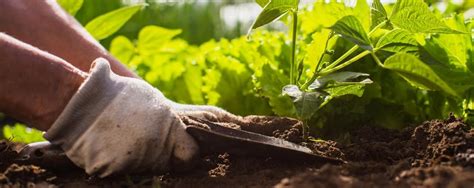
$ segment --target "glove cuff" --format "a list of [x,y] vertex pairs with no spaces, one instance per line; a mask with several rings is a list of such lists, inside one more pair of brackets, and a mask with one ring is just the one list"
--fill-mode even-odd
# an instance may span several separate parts
[[43,136],[53,144],[60,145],[66,152],[73,144],[93,123],[97,118],[125,86],[125,85],[115,81],[118,76],[111,72],[110,66],[106,60],[99,58],[93,62],[89,75],[73,96],[57,119],[50,128]]

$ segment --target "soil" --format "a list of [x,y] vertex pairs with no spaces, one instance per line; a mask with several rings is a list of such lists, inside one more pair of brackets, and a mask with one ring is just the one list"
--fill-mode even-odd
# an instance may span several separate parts
[[474,187],[474,131],[461,120],[451,117],[446,120],[432,120],[415,127],[410,127],[403,130],[391,130],[375,127],[364,127],[351,133],[346,142],[340,143],[333,141],[316,140],[305,142],[301,139],[301,123],[285,118],[264,118],[256,116],[247,119],[247,123],[239,125],[232,123],[222,125],[239,129],[253,131],[272,136],[285,139],[310,148],[315,153],[329,157],[344,159],[346,163],[338,165],[319,163],[313,163],[309,161],[280,160],[272,158],[256,158],[248,156],[237,156],[226,153],[215,154],[203,156],[195,169],[186,173],[171,173],[163,175],[139,175],[101,179],[89,176],[78,170],[69,169],[55,170],[24,164],[16,164],[15,160],[18,156],[17,152],[19,145],[5,141],[0,142],[0,183],[7,185],[25,186],[32,185],[48,185],[84,187],[119,186],[203,187],[362,187]]

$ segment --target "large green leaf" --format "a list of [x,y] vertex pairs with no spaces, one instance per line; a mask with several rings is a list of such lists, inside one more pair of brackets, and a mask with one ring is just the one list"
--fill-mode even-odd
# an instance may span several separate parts
[[416,52],[418,49],[418,44],[416,40],[417,39],[414,39],[410,33],[404,30],[400,29],[395,29],[388,32],[380,38],[376,45],[376,49],[378,50],[382,50],[390,52],[406,52],[404,53]]
[[300,11],[298,18],[302,22],[298,24],[303,34],[311,34],[316,31],[319,31],[324,28],[328,28],[335,24],[339,19],[345,16],[349,15],[353,15],[353,9],[344,5],[344,3],[336,2],[334,1],[330,3],[326,3],[323,1],[318,1],[313,4],[313,10],[309,11]]
[[442,79],[427,65],[418,59],[415,55],[401,53],[392,56],[387,59],[384,64],[384,68],[389,69],[398,73],[404,78],[408,81],[415,86],[425,89],[436,90],[440,90],[454,96],[460,96]]
[[372,29],[383,22],[388,20],[388,16],[387,13],[380,0],[374,0],[372,4],[370,13],[371,17],[371,26],[370,28]]
[[370,7],[367,1],[365,0],[357,0],[357,2],[354,8],[353,9],[353,14],[361,23],[361,24],[364,28],[365,29],[369,29],[370,25]]
[[83,0],[57,0],[57,3],[67,12],[71,15],[73,16],[79,11],[82,6],[83,2]]
[[310,44],[308,45],[307,50],[307,54],[305,58],[305,62],[308,62],[311,67],[311,70],[314,70],[318,64],[321,57],[326,53],[327,43],[329,47],[329,45],[327,41],[331,35],[331,34],[330,30],[325,29],[320,32],[315,32],[317,33],[312,34],[312,40]]
[[472,29],[465,23],[465,18],[463,14],[458,14],[451,17],[445,20],[446,24],[450,27],[459,31],[466,33],[466,34],[457,35],[441,34],[438,37],[441,43],[448,47],[448,49],[454,56],[458,57],[461,62],[466,62],[468,57],[467,57],[469,53],[466,51],[473,49],[473,35],[469,35],[468,33],[473,33]]
[[446,67],[447,66],[436,64],[432,65],[430,65],[430,68],[452,88],[457,92],[455,93],[463,94],[468,90],[474,87],[474,75],[472,72],[465,70],[458,70]]
[[85,28],[95,39],[100,40],[106,38],[116,32],[136,13],[143,7],[146,5],[137,5],[121,8],[107,13],[97,17],[88,23],[86,24]]
[[365,90],[365,85],[367,84],[353,84],[351,85],[344,85],[328,88],[324,89],[325,92],[328,93],[331,98],[335,98],[347,95],[354,95],[361,98]]
[[264,5],[267,5],[269,1],[270,3],[270,0],[256,0],[256,3],[260,5],[261,8],[262,6],[262,8],[266,6]]
[[372,50],[372,48],[370,40],[367,34],[359,20],[354,16],[350,15],[342,18],[335,23],[331,28],[335,33],[348,40],[358,45],[362,48],[368,50]]
[[308,88],[314,90],[321,90],[327,87],[332,87],[342,85],[361,84],[363,85],[372,83],[372,80],[369,79],[369,74],[365,73],[355,72],[338,72],[324,76],[321,77],[315,80]]
[[294,85],[288,85],[282,88],[282,94],[291,97],[296,108],[296,111],[299,117],[306,120],[307,119],[311,118],[314,113],[320,108],[323,103],[325,99],[325,95],[323,93],[319,92],[304,92],[300,90],[299,90],[298,86]]
[[296,10],[299,2],[299,0],[270,0],[270,2],[265,5],[262,11],[258,16],[254,22],[251,27],[251,29],[255,29],[271,22],[284,15],[290,11],[292,10]]
[[456,37],[452,37],[452,42],[442,41],[438,38],[432,38],[426,41],[425,45],[423,47],[430,56],[434,59],[436,63],[440,64],[452,70],[467,70],[466,61],[467,50],[465,49],[462,51],[465,52],[460,54],[457,50],[461,50],[464,48],[461,46],[457,46],[460,44],[455,44],[457,41]]
[[459,33],[461,32],[451,29],[430,10],[426,3],[423,2],[423,0],[398,0],[394,7],[391,15],[389,19],[394,25],[400,28],[416,33],[416,32],[423,33]]

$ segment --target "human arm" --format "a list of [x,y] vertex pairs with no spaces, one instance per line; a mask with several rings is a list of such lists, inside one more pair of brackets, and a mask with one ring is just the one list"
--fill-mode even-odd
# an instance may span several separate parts
[[142,80],[120,76],[113,73],[108,62],[104,59],[97,59],[88,73],[79,70],[60,58],[36,48],[5,34],[0,33],[0,110],[8,115],[26,123],[30,126],[46,131],[45,138],[54,144],[59,145],[76,165],[85,169],[87,173],[103,177],[113,174],[140,172],[144,171],[161,172],[174,169],[179,169],[183,166],[190,166],[192,160],[198,154],[198,148],[193,138],[185,132],[183,122],[167,103],[167,99],[157,90]]
[[62,59],[29,45],[3,33],[0,33],[0,111],[5,113],[14,118],[22,121],[33,127],[42,130],[47,130],[59,115],[85,78],[87,74],[71,65]]
[[139,78],[138,76],[128,69],[122,64],[108,53],[106,49],[101,46],[73,17],[68,14],[57,4],[55,0],[4,0],[0,2],[0,32],[4,32],[24,42],[55,55],[68,62],[79,69],[86,72],[88,71],[93,60],[99,57],[103,57],[109,61],[113,71],[122,76]]

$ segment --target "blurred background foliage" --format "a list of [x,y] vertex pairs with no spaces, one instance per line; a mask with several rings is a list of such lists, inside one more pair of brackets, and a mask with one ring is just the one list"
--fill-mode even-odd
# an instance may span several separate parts
[[[254,0],[130,0],[84,0],[82,7],[75,16],[80,23],[85,25],[98,16],[119,8],[139,3],[148,3],[146,7],[133,16],[122,28],[112,35],[100,41],[113,55],[170,98],[180,103],[206,104],[219,106],[231,112],[241,115],[257,114],[268,115],[295,116],[295,110],[290,99],[281,95],[281,88],[290,82],[288,76],[290,53],[289,39],[284,24],[286,17],[264,29],[254,32],[249,40],[244,36],[260,9]],[[398,128],[407,124],[433,118],[441,118],[454,109],[458,103],[438,109],[432,109],[433,102],[426,101],[435,101],[443,105],[449,102],[446,96],[438,92],[430,92],[415,90],[407,83],[400,80],[393,72],[369,72],[374,82],[401,83],[390,89],[378,84],[370,85],[362,97],[349,96],[341,98],[324,107],[310,122],[315,132],[337,132],[348,125],[379,124],[391,128]],[[316,3],[312,0],[301,0],[305,9],[301,11],[299,28],[298,51],[306,51],[317,48],[312,42],[324,27],[330,26],[343,15],[354,14],[368,26],[368,4],[363,1],[348,0],[343,2],[334,0]],[[3,137],[22,142],[30,142],[42,140],[40,133],[0,114],[0,125],[7,125],[1,129]],[[467,22],[474,16],[474,1],[426,0],[432,9],[445,16],[463,12]],[[337,52],[345,52],[351,45],[343,40],[338,40],[334,42],[335,53],[327,59],[340,56]],[[364,60],[372,63],[351,65],[348,70],[359,71],[377,68],[370,58]],[[305,59],[303,80],[312,74],[312,59]],[[300,53],[300,60],[308,54]],[[396,2],[388,0],[386,4]]]
[[[220,0],[216,1],[190,0],[154,0],[138,1],[116,0],[84,0],[83,6],[76,15],[77,20],[84,25],[98,16],[129,4],[144,3],[148,3],[147,7],[138,13],[125,25],[114,36],[123,35],[130,38],[136,37],[141,28],[148,25],[156,25],[172,29],[180,29],[183,31],[178,37],[185,40],[191,44],[201,44],[211,39],[229,38],[228,39],[237,37],[245,33],[249,24],[250,23],[243,23],[230,15],[223,9],[231,9],[237,13],[248,16],[247,20],[251,22],[251,15],[247,14],[254,9],[254,17],[258,12],[258,5],[254,4],[252,0]],[[101,41],[106,48],[113,36],[107,40]],[[225,15],[228,20],[223,20]],[[250,10],[245,8],[247,7],[251,7]],[[238,14],[232,15],[238,17]],[[242,27],[245,24],[247,27]]]

